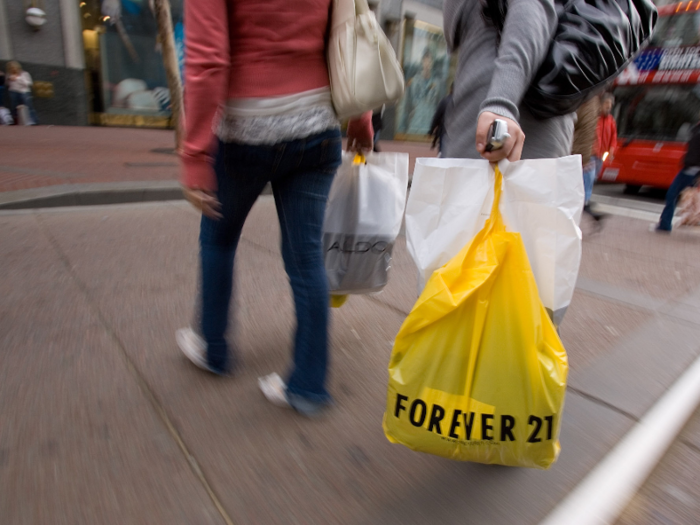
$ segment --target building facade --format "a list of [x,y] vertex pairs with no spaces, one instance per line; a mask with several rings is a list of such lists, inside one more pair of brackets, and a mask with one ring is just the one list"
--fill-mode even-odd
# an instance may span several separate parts
[[[8,60],[18,60],[34,80],[34,103],[41,124],[169,127],[171,123],[169,108],[170,99],[158,41],[155,18],[148,0],[0,0],[0,67],[5,68]],[[412,85],[410,107],[387,108],[383,138],[392,138],[396,132],[407,137],[422,131],[435,98],[445,94],[447,75],[444,45],[442,41],[442,0],[368,0],[407,69],[407,84]],[[182,68],[184,45],[183,0],[170,0],[176,44]],[[417,73],[424,66],[422,54],[430,54],[436,82],[431,83]],[[27,23],[27,11],[36,7],[45,13],[45,23],[37,28]]]
[[[0,67],[4,70],[9,60],[17,60],[35,81],[34,92],[34,104],[42,124],[84,125],[88,123],[89,115],[87,103],[88,97],[85,79],[85,63],[77,0],[0,0]],[[45,22],[39,29],[34,29],[26,22],[26,14],[29,7],[40,8],[45,14]]]

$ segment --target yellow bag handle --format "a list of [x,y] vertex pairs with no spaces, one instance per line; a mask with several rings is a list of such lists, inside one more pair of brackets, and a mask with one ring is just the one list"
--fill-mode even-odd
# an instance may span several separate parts
[[358,152],[355,156],[353,162],[354,165],[361,164],[365,164],[367,163],[366,158],[363,153]]
[[[477,244],[494,232],[505,231],[505,227],[499,207],[502,191],[503,176],[497,164],[493,164],[495,172],[494,189],[494,197],[491,210],[490,215],[481,231],[480,231],[472,242]],[[467,375],[464,395],[469,399],[471,394],[469,390],[472,384],[478,356],[477,352],[472,352],[469,357],[469,361],[467,367]]]
[[498,165],[499,164],[493,164],[495,172],[494,191],[494,198],[489,218],[484,226],[483,231],[486,233],[493,231],[504,231],[505,227],[501,213],[499,208],[502,191],[503,177]]

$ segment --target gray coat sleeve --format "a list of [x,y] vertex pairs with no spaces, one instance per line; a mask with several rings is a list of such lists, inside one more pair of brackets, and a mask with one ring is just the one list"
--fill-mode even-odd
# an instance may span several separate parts
[[502,34],[493,76],[487,96],[480,108],[480,112],[488,111],[519,121],[518,107],[529,85],[544,59],[557,26],[557,17],[553,0],[509,0],[507,16]]

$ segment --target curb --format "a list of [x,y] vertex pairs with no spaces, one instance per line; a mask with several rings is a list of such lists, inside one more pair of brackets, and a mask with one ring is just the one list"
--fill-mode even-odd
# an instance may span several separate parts
[[[56,185],[33,189],[13,191],[0,193],[0,210],[17,210],[39,208],[87,206],[180,200],[184,199],[179,181],[138,181],[136,182],[97,183]],[[263,190],[263,194],[271,194],[269,185]]]
[[623,197],[614,197],[606,195],[594,194],[590,197],[592,202],[606,206],[616,207],[620,207],[641,212],[651,213],[657,216],[661,214],[665,205],[662,203],[657,203],[632,199]]
[[130,203],[184,199],[178,181],[149,181],[147,182],[130,182],[71,184],[51,186],[40,188],[0,193],[0,210],[13,210],[34,208],[79,206]]

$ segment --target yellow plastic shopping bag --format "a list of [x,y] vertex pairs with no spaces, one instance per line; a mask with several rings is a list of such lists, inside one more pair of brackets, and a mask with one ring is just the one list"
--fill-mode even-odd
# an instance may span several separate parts
[[389,440],[416,450],[459,460],[546,469],[556,460],[560,449],[558,440],[568,367],[566,353],[552,322],[540,300],[536,284],[520,234],[506,231],[499,209],[503,176],[495,165],[495,194],[490,216],[484,227],[460,253],[433,274],[397,335],[390,362],[387,407],[383,423],[385,433]]

